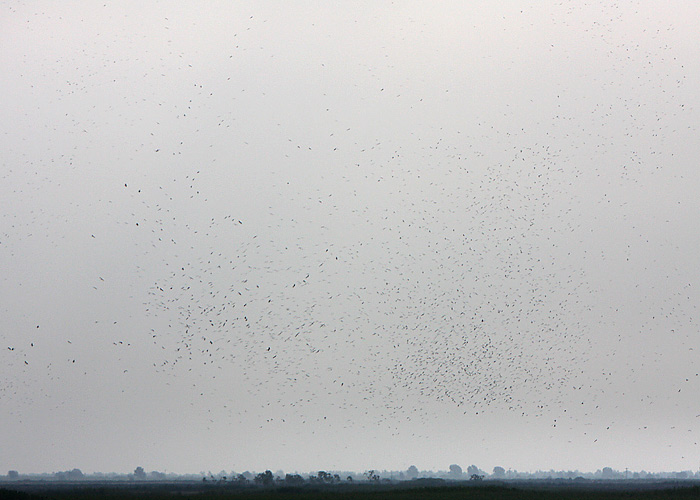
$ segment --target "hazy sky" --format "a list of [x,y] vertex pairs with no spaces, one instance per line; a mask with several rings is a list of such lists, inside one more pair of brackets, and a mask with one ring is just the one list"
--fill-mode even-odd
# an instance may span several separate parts
[[655,470],[694,469],[700,467],[700,255],[700,138],[700,7],[696,1],[440,2],[2,2],[0,13],[0,295],[0,471],[127,471],[276,470],[446,468],[452,463],[524,470],[622,468]]

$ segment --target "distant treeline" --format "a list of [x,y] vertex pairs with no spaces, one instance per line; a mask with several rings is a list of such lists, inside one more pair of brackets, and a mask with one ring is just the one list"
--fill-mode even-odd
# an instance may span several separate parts
[[586,481],[635,480],[700,480],[700,471],[690,471],[656,472],[620,470],[604,467],[593,472],[583,472],[576,470],[558,470],[523,472],[496,466],[489,473],[474,465],[470,465],[465,472],[458,464],[451,464],[448,470],[420,470],[414,465],[405,470],[395,471],[369,469],[362,473],[343,471],[329,471],[321,470],[309,473],[286,473],[280,470],[276,471],[253,472],[249,471],[239,472],[222,470],[218,473],[204,472],[197,474],[178,474],[155,471],[147,472],[142,466],[136,467],[132,473],[97,473],[85,474],[78,468],[50,473],[24,474],[12,469],[4,476],[0,476],[0,482],[43,481],[79,482],[83,481],[90,482],[116,481],[125,482],[152,482],[199,481],[211,483],[224,483],[242,486],[265,486],[336,485],[341,484],[378,483],[389,484],[401,482],[432,479],[448,481],[483,481],[568,480],[582,482]]

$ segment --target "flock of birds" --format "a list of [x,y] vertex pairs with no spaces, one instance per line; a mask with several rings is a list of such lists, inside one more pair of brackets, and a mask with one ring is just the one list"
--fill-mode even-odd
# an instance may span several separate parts
[[[531,172],[507,174],[490,167],[479,173],[465,160],[455,171],[437,173],[444,178],[408,186],[401,155],[394,151],[380,168],[401,177],[388,182],[384,198],[367,205],[354,203],[352,193],[322,193],[320,187],[307,199],[290,198],[296,217],[271,214],[272,225],[251,228],[234,214],[211,218],[199,227],[160,218],[149,230],[155,235],[181,235],[157,240],[180,258],[163,262],[164,275],[151,285],[147,310],[152,316],[167,318],[168,330],[153,332],[154,340],[167,346],[173,357],[164,357],[159,367],[166,370],[183,363],[193,366],[242,363],[253,371],[256,363],[264,363],[267,379],[280,381],[291,392],[318,357],[331,373],[315,373],[328,378],[328,391],[345,392],[358,387],[369,395],[380,391],[382,404],[391,401],[391,392],[412,393],[445,400],[472,410],[500,404],[521,409],[523,399],[549,401],[586,359],[587,338],[581,315],[590,291],[581,268],[565,268],[542,244],[572,229],[557,211],[547,209],[556,179],[556,152],[540,147],[517,151],[513,163],[525,156],[538,167]],[[427,160],[408,160],[420,164]]]
[[[251,89],[242,79],[223,75],[243,60],[241,35],[232,53],[219,61],[221,71],[203,78],[178,59],[162,65],[177,75],[174,96],[155,98],[152,76],[143,97],[122,88],[124,119],[98,104],[63,122],[77,146],[60,161],[84,173],[95,167],[95,154],[81,152],[79,145],[102,154],[100,129],[121,124],[139,146],[109,149],[115,169],[96,182],[102,193],[81,195],[89,202],[64,205],[65,212],[53,213],[49,207],[3,216],[0,248],[8,259],[20,259],[17,241],[66,221],[86,208],[104,218],[79,238],[108,256],[105,240],[112,230],[133,262],[133,283],[141,285],[144,330],[158,353],[150,360],[153,370],[179,377],[191,371],[212,377],[235,368],[242,380],[233,381],[253,393],[267,393],[276,410],[274,419],[296,414],[316,423],[334,411],[371,413],[388,426],[405,419],[428,418],[432,403],[448,404],[466,413],[506,411],[535,418],[549,409],[560,413],[575,402],[586,415],[595,413],[608,373],[590,373],[597,330],[610,327],[596,306],[597,285],[590,280],[591,267],[605,259],[591,255],[597,247],[587,241],[595,215],[607,212],[627,214],[624,202],[608,198],[606,189],[625,188],[650,175],[663,176],[663,135],[674,121],[682,122],[689,106],[674,100],[672,86],[683,96],[685,75],[681,63],[662,59],[667,49],[645,54],[639,44],[611,47],[602,59],[610,68],[600,102],[573,88],[543,105],[552,114],[522,127],[509,121],[519,112],[494,102],[498,118],[472,117],[443,126],[422,124],[420,117],[444,97],[423,100],[414,90],[381,85],[369,90],[381,71],[370,71],[352,104],[399,111],[413,129],[382,130],[332,100],[309,89],[308,129],[285,116],[295,108],[288,94],[270,84]],[[622,91],[614,72],[647,78],[632,85],[659,93],[657,107]],[[2,359],[31,371],[30,347],[7,346]],[[53,171],[44,177],[38,173],[13,194],[40,193],[57,177]],[[69,82],[56,91],[72,107],[92,89]],[[0,394],[17,398],[19,379],[5,378]],[[89,286],[99,293],[110,278],[98,270]],[[134,336],[109,339],[115,348],[132,348]],[[662,79],[652,65],[662,63],[676,76]],[[11,168],[2,179],[14,183],[25,174]],[[591,25],[607,43],[613,43],[607,30]],[[634,135],[650,136],[644,150]],[[613,145],[616,139],[629,141],[630,147]],[[697,326],[686,318],[684,330]]]

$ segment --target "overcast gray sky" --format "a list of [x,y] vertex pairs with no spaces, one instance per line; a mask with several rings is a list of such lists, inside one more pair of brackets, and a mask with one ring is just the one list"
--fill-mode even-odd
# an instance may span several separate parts
[[697,469],[700,433],[699,327],[700,159],[700,8],[696,1],[589,1],[535,2],[3,2],[0,14],[0,128],[0,471],[132,471],[136,466],[173,472],[398,468],[445,469],[452,463],[524,470],[622,468],[654,470]]

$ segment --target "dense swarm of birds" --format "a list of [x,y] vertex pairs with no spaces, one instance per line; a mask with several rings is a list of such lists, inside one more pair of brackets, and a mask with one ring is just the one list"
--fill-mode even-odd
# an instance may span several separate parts
[[[85,58],[122,41],[104,39],[38,71],[69,67],[71,77],[41,98],[61,111],[28,110],[23,121],[43,117],[43,151],[23,151],[19,145],[3,153],[3,183],[12,187],[11,200],[28,197],[37,203],[11,210],[3,204],[0,247],[6,262],[23,259],[24,241],[40,238],[59,254],[77,246],[130,259],[133,277],[114,276],[106,267],[98,268],[84,283],[99,294],[121,280],[137,286],[148,337],[157,351],[149,358],[153,370],[178,376],[189,370],[211,377],[235,367],[249,391],[266,391],[278,407],[295,407],[311,421],[325,418],[328,409],[373,408],[383,421],[421,416],[425,400],[446,403],[470,413],[505,410],[524,416],[577,401],[591,412],[610,372],[592,374],[589,368],[599,330],[621,339],[599,308],[600,279],[590,277],[608,259],[634,273],[643,271],[631,248],[648,249],[648,233],[630,223],[625,226],[632,238],[621,252],[590,241],[606,214],[633,219],[636,207],[626,205],[635,184],[666,179],[676,139],[694,131],[684,68],[660,28],[639,39],[612,33],[626,22],[617,8],[600,6],[607,21],[602,25],[563,9],[559,12],[594,49],[600,81],[579,69],[581,82],[562,78],[572,87],[557,86],[557,71],[574,70],[584,59],[572,43],[537,47],[564,66],[522,92],[532,100],[510,95],[526,63],[511,61],[503,69],[503,81],[441,82],[358,60],[348,71],[320,53],[302,64],[323,82],[278,82],[290,63],[260,69],[262,75],[243,75],[238,69],[275,56],[274,49],[253,44],[266,21],[253,16],[240,20],[225,53],[207,55],[208,66],[176,37],[165,35],[169,54],[139,56],[104,62],[104,68]],[[659,309],[688,340],[698,322],[688,312],[697,293],[688,285],[667,295]],[[23,377],[6,377],[0,387],[2,397],[21,398],[16,385],[32,386],[32,347],[10,344],[3,353],[3,365],[23,369]],[[99,327],[118,335],[119,312],[100,320]],[[505,100],[488,99],[488,110],[468,100],[492,91]],[[87,193],[76,188],[89,172],[102,168]],[[131,348],[133,336],[108,338],[115,349]],[[50,375],[57,359],[40,367]],[[673,251],[664,241],[653,248]],[[42,82],[45,73],[26,80]],[[77,365],[70,353],[63,362]]]
[[[557,180],[556,153],[542,147],[517,151],[510,166],[478,168],[464,159],[453,168],[451,151],[430,154],[455,170],[446,171],[443,165],[430,165],[427,157],[412,159],[422,171],[427,166],[434,171],[426,181],[407,178],[397,150],[378,166],[367,169],[367,185],[378,181],[385,170],[391,178],[383,196],[367,204],[354,203],[353,193],[322,193],[320,188],[299,203],[293,213],[306,213],[305,221],[270,213],[271,225],[249,228],[235,213],[208,219],[202,226],[182,225],[176,217],[153,224],[152,235],[180,234],[189,243],[185,246],[173,238],[158,237],[159,251],[170,258],[163,261],[164,275],[151,285],[148,313],[167,318],[169,328],[152,334],[172,354],[161,362],[163,369],[179,363],[203,365],[233,362],[249,365],[262,362],[292,391],[305,366],[313,366],[317,357],[332,370],[333,390],[341,392],[359,384],[370,395],[391,380],[384,390],[394,386],[476,409],[497,403],[520,409],[522,398],[552,400],[548,392],[560,390],[578,362],[584,364],[587,340],[581,312],[590,293],[581,268],[564,268],[544,245],[571,230],[564,214],[548,209]],[[516,162],[529,155],[524,173]]]

